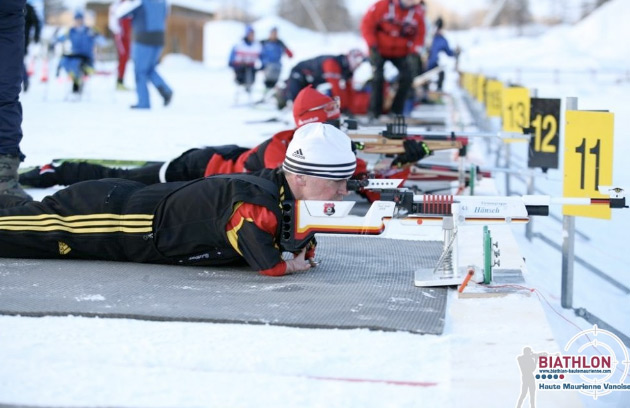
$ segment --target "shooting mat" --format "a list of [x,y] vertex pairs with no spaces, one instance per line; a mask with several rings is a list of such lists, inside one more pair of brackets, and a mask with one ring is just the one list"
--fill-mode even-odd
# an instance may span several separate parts
[[318,239],[317,257],[321,264],[308,272],[276,278],[262,276],[246,267],[187,267],[94,261],[34,260],[0,259],[0,314],[32,316],[59,315],[73,315],[172,321],[188,321],[263,324],[318,328],[362,328],[406,331],[415,333],[442,334],[446,305],[446,289],[418,288],[413,285],[414,269],[434,266],[442,249],[442,242],[399,240],[370,237],[320,235]]

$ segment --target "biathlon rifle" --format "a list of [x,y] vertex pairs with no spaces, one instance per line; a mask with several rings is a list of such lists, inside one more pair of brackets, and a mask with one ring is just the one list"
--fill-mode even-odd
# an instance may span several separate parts
[[404,180],[396,179],[372,179],[368,180],[348,180],[349,189],[356,190],[360,188],[380,191],[380,200],[374,201],[364,216],[349,215],[355,201],[284,201],[283,206],[283,218],[281,244],[286,251],[297,252],[307,244],[318,233],[366,235],[381,235],[392,221],[396,220],[403,228],[410,227],[416,228],[425,225],[441,225],[444,217],[453,217],[454,225],[520,223],[526,223],[530,216],[548,216],[549,206],[555,204],[582,205],[604,205],[611,208],[627,208],[623,189],[600,186],[600,192],[607,197],[600,198],[580,198],[552,197],[543,195],[504,196],[415,195],[411,190],[398,187]]
[[358,149],[366,153],[381,154],[398,154],[404,152],[403,143],[406,140],[424,141],[431,150],[458,149],[461,157],[465,156],[470,137],[481,138],[498,138],[502,140],[530,140],[529,129],[524,129],[524,133],[508,132],[463,132],[418,130],[416,134],[409,130],[403,116],[395,116],[391,123],[385,124],[385,130],[373,132],[364,129],[359,130],[357,124],[351,120],[346,120],[341,124]]
[[403,145],[405,140],[412,140],[425,142],[430,151],[450,149],[456,149],[460,150],[460,155],[465,156],[465,148],[468,143],[468,138],[454,135],[433,135],[429,136],[422,134],[408,134],[404,116],[397,116],[392,123],[388,123],[385,130],[375,133],[371,133],[365,130],[360,131],[354,122],[346,120],[344,124],[347,135],[353,140],[357,149],[365,153],[378,154],[399,154],[405,152]]

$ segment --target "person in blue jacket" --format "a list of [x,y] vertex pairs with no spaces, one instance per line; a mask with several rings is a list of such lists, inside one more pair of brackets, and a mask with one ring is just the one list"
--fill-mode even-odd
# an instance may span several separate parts
[[22,138],[22,108],[19,99],[23,76],[23,61],[25,45],[25,0],[0,0],[0,154],[0,195],[11,195],[23,198],[30,198],[18,184],[18,168],[24,157],[20,149],[20,142]]
[[172,90],[156,70],[165,42],[166,21],[168,16],[168,7],[165,0],[130,0],[122,3],[116,12],[118,18],[132,17],[133,40],[132,47],[132,57],[135,67],[136,90],[138,98],[138,103],[130,108],[137,109],[150,109],[150,101],[147,83],[151,82],[157,89],[163,99],[165,107],[171,102],[173,94]]
[[71,50],[70,54],[64,54],[59,63],[59,68],[62,68],[71,76],[73,83],[72,93],[81,93],[83,85],[83,77],[91,74],[94,70],[94,47],[99,34],[89,27],[84,24],[84,16],[81,11],[77,11],[74,16],[75,25],[65,34],[58,38],[57,42],[69,40],[71,44]]
[[282,40],[278,38],[278,31],[276,27],[273,27],[270,31],[268,39],[261,41],[262,49],[260,58],[265,76],[265,86],[267,91],[275,87],[280,75],[282,66],[281,60],[283,55],[285,54],[290,58],[292,58],[293,54],[290,49],[286,46]]
[[[452,57],[457,57],[460,52],[459,47],[454,50],[451,49],[447,40],[442,33],[444,23],[441,17],[436,20],[435,27],[436,31],[434,35],[429,54],[427,70],[430,70],[438,66],[439,54],[443,52]],[[437,90],[441,92],[444,79],[444,72],[440,71],[437,83]]]

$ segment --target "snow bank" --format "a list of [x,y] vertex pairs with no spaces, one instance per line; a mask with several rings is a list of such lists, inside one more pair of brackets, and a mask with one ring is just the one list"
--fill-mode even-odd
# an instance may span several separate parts
[[589,69],[610,70],[621,70],[630,68],[630,54],[625,52],[627,39],[630,35],[630,27],[625,19],[618,17],[630,15],[630,1],[615,0],[601,7],[584,20],[573,26],[558,26],[533,39],[523,36],[519,37],[514,29],[504,28],[502,35],[497,36],[497,30],[491,29],[472,30],[462,35],[452,34],[452,38],[463,46],[465,51],[461,60],[463,69],[467,69],[498,72],[507,69],[539,69],[572,71]]

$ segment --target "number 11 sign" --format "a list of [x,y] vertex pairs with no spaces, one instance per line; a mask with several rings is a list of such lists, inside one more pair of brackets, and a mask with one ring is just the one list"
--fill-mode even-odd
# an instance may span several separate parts
[[[564,148],[564,173],[563,196],[568,197],[577,197],[606,198],[598,190],[598,186],[612,185],[614,114],[607,112],[579,111],[566,111],[566,126]],[[611,219],[611,210],[606,206],[592,206],[564,205],[563,210],[563,215],[581,216],[607,219]]]

